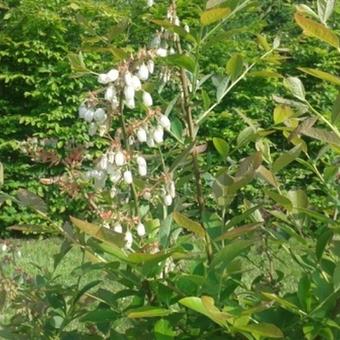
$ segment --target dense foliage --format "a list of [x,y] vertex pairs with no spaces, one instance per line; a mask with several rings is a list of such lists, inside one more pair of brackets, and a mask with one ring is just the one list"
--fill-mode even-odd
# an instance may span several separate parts
[[[133,6],[120,1],[113,7],[105,2],[55,2],[59,11],[52,13],[37,1],[29,0],[5,10],[1,58],[5,62],[1,77],[5,115],[1,122],[6,128],[1,147],[6,176],[1,195],[3,205],[2,220],[14,230],[35,231],[58,232],[66,238],[52,272],[37,276],[32,285],[21,272],[3,279],[2,304],[12,309],[3,320],[2,336],[6,338],[81,338],[91,335],[96,338],[215,339],[229,337],[254,339],[273,338],[335,339],[339,337],[340,259],[338,243],[340,117],[337,73],[340,47],[335,25],[339,16],[339,5],[335,1],[317,0],[315,6],[270,1],[232,0],[199,2],[177,1],[139,1]],[[73,245],[83,252],[83,264],[73,272],[79,280],[69,288],[56,281],[55,270]],[[113,288],[98,280],[81,285],[82,274],[99,270],[104,279],[117,284]],[[28,27],[19,24],[23,17],[33,19]],[[45,39],[36,37],[50,29],[54,32]],[[290,285],[291,266],[296,270]],[[22,143],[25,137],[38,137]],[[32,17],[41,13],[38,21]]]

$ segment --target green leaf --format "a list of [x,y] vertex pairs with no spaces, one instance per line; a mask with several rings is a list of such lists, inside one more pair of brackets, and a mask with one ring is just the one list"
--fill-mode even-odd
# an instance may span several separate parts
[[122,247],[124,244],[124,235],[117,233],[116,233],[111,230],[91,223],[78,219],[74,217],[70,217],[71,220],[73,224],[77,227],[83,232],[94,238],[106,243],[111,246],[115,248]]
[[172,214],[170,214],[163,220],[162,220],[159,231],[159,241],[162,247],[166,249],[168,245],[172,222],[173,220]]
[[139,264],[151,262],[157,263],[162,261],[166,259],[172,255],[174,251],[166,253],[162,252],[159,252],[154,254],[144,253],[139,253],[135,252],[128,255],[128,261],[135,264]]
[[99,280],[96,280],[91,282],[90,282],[83,287],[75,296],[72,302],[73,307],[83,295],[91,289],[96,286],[103,281]]
[[223,19],[228,16],[231,12],[231,9],[226,7],[224,8],[215,8],[204,11],[201,15],[200,20],[202,26],[206,26],[214,23]]
[[273,116],[275,125],[276,124],[279,124],[294,116],[294,111],[289,106],[281,104],[280,104],[276,106],[274,110],[274,116]]
[[176,334],[171,325],[169,321],[164,319],[159,319],[155,324],[154,329],[154,333],[156,340],[169,340],[174,339]]
[[46,204],[40,197],[33,193],[25,189],[19,189],[16,194],[16,197],[20,204],[31,209],[39,211],[46,214],[48,209]]
[[261,293],[266,299],[277,302],[281,307],[288,310],[288,311],[297,312],[300,314],[300,311],[298,307],[294,304],[272,293],[263,292]]
[[235,328],[239,329],[243,331],[246,331],[254,335],[262,337],[271,338],[282,338],[285,336],[282,332],[278,327],[273,324],[265,323],[261,323],[257,324],[251,324],[239,326],[238,324]]
[[176,211],[174,211],[173,214],[173,218],[176,223],[180,226],[194,233],[203,238],[205,237],[205,231],[201,224],[190,219],[184,215]]
[[278,172],[295,160],[297,158],[298,158],[302,150],[303,145],[301,144],[299,144],[287,152],[284,153],[275,160],[272,167],[274,172],[276,173]]
[[113,321],[117,319],[118,313],[110,309],[105,309],[99,308],[85,314],[80,320],[82,322],[92,322],[98,324]]
[[340,86],[340,78],[336,76],[331,74],[317,69],[307,68],[300,68],[302,67],[298,68],[298,69],[305,73],[306,73],[320,79],[325,80],[334,84]]
[[292,95],[300,100],[304,101],[305,99],[305,90],[303,84],[299,78],[295,77],[289,77],[285,79],[284,78],[284,83],[285,87],[291,91]]
[[322,256],[327,245],[332,239],[333,237],[333,232],[330,230],[326,230],[318,237],[315,250],[316,256],[318,260],[321,260]]
[[334,291],[336,291],[340,290],[340,263],[339,261],[335,268],[333,275],[333,283]]
[[217,86],[216,97],[216,101],[219,102],[222,100],[225,94],[225,92],[229,84],[230,80],[230,78],[228,77],[223,77],[220,81]]
[[224,140],[220,138],[213,138],[213,143],[215,148],[224,160],[227,156],[229,152],[229,147],[228,143]]
[[279,186],[278,181],[274,174],[272,172],[262,165],[261,165],[257,168],[256,173],[256,174],[266,181],[268,183],[276,188]]
[[297,13],[296,12],[295,16],[295,20],[299,26],[303,29],[303,33],[308,36],[316,38],[327,43],[332,46],[336,48],[339,48],[339,39],[336,34],[332,32],[332,31],[322,24],[316,22],[301,15]]
[[171,65],[186,69],[187,70],[192,73],[195,71],[195,62],[191,57],[187,55],[175,54],[176,55],[171,55],[162,59],[162,61],[169,65]]
[[2,163],[0,161],[0,188],[4,183],[4,168]]
[[214,304],[214,300],[209,297],[203,296],[202,298],[196,297],[187,297],[180,300],[178,302],[186,307],[206,316],[216,323],[222,326],[226,325],[228,319],[232,319],[230,315],[224,312],[219,311]]
[[129,310],[127,316],[131,319],[147,318],[162,317],[167,316],[171,314],[171,311],[167,309],[158,307],[145,306],[137,309]]
[[268,196],[276,202],[288,210],[291,210],[292,208],[292,202],[286,197],[282,195],[272,191],[266,190],[265,191],[266,195]]
[[258,227],[262,225],[262,223],[250,223],[252,224],[248,224],[238,227],[226,232],[220,236],[216,239],[218,241],[228,239],[226,240],[231,240],[236,238],[245,234],[249,235],[250,232],[255,231]]
[[339,91],[337,97],[333,106],[332,115],[332,123],[337,124],[339,122],[340,118],[340,93]]
[[226,246],[216,253],[211,262],[210,267],[211,270],[218,265],[223,264],[223,266],[225,266],[229,264],[233,259],[239,255],[253,244],[253,241],[245,240],[236,240],[238,241],[233,241],[233,242]]
[[340,147],[340,138],[332,131],[328,131],[324,129],[315,128],[311,127],[306,127],[308,128],[302,128],[300,132],[304,135],[321,141],[325,143]]
[[290,190],[287,195],[289,199],[292,204],[293,208],[293,213],[298,213],[300,209],[304,209],[308,207],[308,197],[305,191],[301,189],[299,190]]
[[243,57],[238,52],[231,57],[226,66],[226,71],[232,81],[236,80],[241,73],[242,73],[243,65],[244,65],[243,61]]
[[317,3],[318,14],[320,19],[325,24],[332,14],[334,10],[336,0],[318,0]]
[[249,126],[250,127],[247,127],[239,133],[239,134],[237,138],[237,146],[239,147],[244,146],[255,139],[256,137],[256,131],[253,127]]
[[71,66],[72,72],[79,74],[87,73],[88,71],[88,70],[85,65],[83,58],[83,56],[81,52],[77,53],[79,54],[73,53],[69,53],[68,56],[69,61]]

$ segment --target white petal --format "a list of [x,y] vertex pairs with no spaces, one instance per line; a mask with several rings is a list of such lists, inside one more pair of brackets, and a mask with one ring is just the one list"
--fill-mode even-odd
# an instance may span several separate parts
[[138,170],[139,175],[143,177],[147,175],[147,167],[145,166],[140,166],[139,165]]
[[172,197],[170,196],[172,195],[167,194],[169,195],[165,195],[164,198],[164,204],[167,206],[171,206],[173,201]]
[[104,110],[102,108],[98,108],[94,113],[94,120],[99,123],[103,123],[106,119],[107,117]]
[[138,71],[138,76],[140,80],[144,81],[148,79],[149,75],[149,71],[146,65],[145,64],[144,62],[140,67]]
[[133,86],[129,85],[125,87],[124,90],[125,99],[128,101],[129,100],[134,99],[135,94],[135,90]]
[[115,162],[117,166],[121,166],[125,164],[125,158],[124,154],[120,151],[116,153],[115,158]]
[[98,78],[98,82],[101,84],[105,84],[104,85],[109,83],[110,81],[110,79],[107,74],[99,74]]
[[159,144],[163,142],[164,132],[163,128],[161,127],[163,126],[159,126],[154,130],[153,134],[153,138],[155,142],[155,143]]
[[107,76],[110,82],[113,82],[117,80],[119,76],[119,71],[117,69],[114,69],[110,70],[107,74]]
[[137,228],[136,228],[138,236],[142,237],[145,236],[146,232],[145,227],[143,223],[139,223],[137,226]]
[[90,109],[88,110],[87,110],[84,116],[85,121],[90,122],[93,120],[94,116],[94,111]]
[[132,233],[128,230],[129,231],[126,231],[124,239],[126,243],[125,246],[127,249],[131,249],[133,242],[133,237]]
[[165,130],[169,131],[171,127],[171,123],[168,117],[164,115],[161,115],[159,119],[159,123]]
[[153,60],[150,59],[147,64],[148,69],[150,74],[153,74],[154,72],[154,64]]
[[138,156],[137,159],[137,163],[139,166],[143,166],[146,167],[147,165],[147,163],[144,157],[140,156]]
[[122,234],[123,232],[123,228],[121,224],[120,223],[116,223],[113,228],[113,230],[117,233]]
[[151,94],[147,92],[143,92],[143,102],[146,107],[149,107],[153,105],[153,100],[151,95],[149,95]]
[[133,181],[133,179],[131,171],[127,170],[126,170],[123,175],[124,179],[124,180],[127,184],[131,184]]
[[137,132],[137,138],[140,143],[146,142],[147,140],[147,134],[145,129],[143,128],[139,128]]
[[166,57],[168,53],[167,49],[163,48],[158,48],[156,52],[156,54],[160,57]]
[[135,76],[132,76],[131,81],[131,85],[135,90],[136,91],[140,91],[142,89],[142,85],[140,80],[137,76],[133,75]]

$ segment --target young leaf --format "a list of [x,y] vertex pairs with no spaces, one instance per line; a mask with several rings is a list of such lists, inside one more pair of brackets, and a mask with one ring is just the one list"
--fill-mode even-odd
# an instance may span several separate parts
[[220,138],[213,138],[213,143],[215,148],[224,160],[226,158],[229,152],[229,147],[228,143],[224,140]]
[[228,16],[231,12],[231,9],[226,7],[224,8],[217,8],[211,9],[204,11],[201,15],[200,21],[202,26],[206,26],[221,20]]
[[317,69],[307,68],[300,68],[302,67],[298,68],[298,69],[317,78],[330,82],[336,85],[340,86],[340,79],[339,77],[323,71]]
[[33,193],[27,190],[23,189],[19,189],[16,194],[16,196],[20,204],[24,206],[41,212],[46,213],[48,209],[46,204],[40,197]]
[[201,224],[190,219],[184,215],[176,211],[173,214],[173,218],[176,223],[180,226],[194,233],[203,238],[205,237],[205,231]]
[[302,144],[299,144],[287,152],[284,153],[276,159],[274,163],[272,168],[275,173],[279,172],[282,169],[288,165],[292,162],[297,158],[298,158],[302,150]]
[[325,232],[321,233],[317,240],[316,247],[315,251],[317,259],[320,261],[324,252],[325,249],[328,243],[332,240],[333,236],[333,232],[330,230],[326,230]]
[[231,57],[226,66],[226,71],[229,76],[233,82],[242,72],[243,66],[243,57],[238,52]]
[[282,195],[272,191],[266,190],[265,191],[266,195],[268,196],[276,202],[288,210],[291,210],[292,208],[292,202],[286,197]]
[[300,100],[304,101],[305,99],[305,90],[303,84],[299,78],[295,77],[289,77],[284,80],[284,84],[286,88],[290,90],[293,96]]
[[238,325],[237,324],[235,328],[240,330],[245,331],[257,336],[257,337],[274,338],[282,338],[285,336],[282,332],[278,327],[273,324],[265,323],[260,323],[258,324]]
[[279,124],[285,121],[294,115],[294,111],[292,110],[290,106],[280,104],[276,106],[274,110],[274,116],[273,114],[274,122],[275,124]]
[[164,319],[161,319],[157,321],[154,326],[154,331],[155,339],[158,340],[170,340],[175,339],[175,336],[176,334],[169,321]]
[[257,176],[258,175],[268,183],[276,188],[278,188],[278,182],[274,174],[264,166],[260,165],[256,171]]
[[339,48],[339,39],[335,33],[334,33],[329,29],[325,26],[303,16],[297,13],[295,15],[295,20],[299,26],[303,29],[303,33],[308,36],[316,38],[323,41],[336,48]]
[[325,130],[325,129],[314,128],[310,127],[312,128],[305,128],[301,130],[302,134],[319,140],[325,143],[327,143],[335,146],[340,147],[340,139],[334,132]]
[[193,59],[190,56],[186,55],[174,54],[176,55],[171,55],[165,58],[162,58],[162,62],[163,60],[166,64],[175,66],[186,69],[187,70],[192,73],[195,71],[195,63]]
[[230,240],[234,239],[245,234],[247,234],[247,235],[251,232],[255,230],[260,226],[263,224],[261,223],[250,223],[252,224],[248,224],[238,227],[226,232],[220,236],[216,239],[217,241],[222,240],[226,240],[224,239]]
[[137,309],[135,309],[128,311],[128,318],[132,319],[145,318],[162,317],[167,316],[171,314],[171,311],[167,309],[158,307],[145,306]]

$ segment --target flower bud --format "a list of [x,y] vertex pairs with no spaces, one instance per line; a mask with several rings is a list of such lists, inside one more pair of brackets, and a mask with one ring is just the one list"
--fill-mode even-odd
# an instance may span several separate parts
[[125,87],[124,90],[125,99],[128,101],[129,100],[134,99],[135,94],[135,90],[133,86],[131,85],[129,85]]
[[113,87],[112,85],[108,87],[105,92],[105,97],[104,95],[106,101],[112,102],[113,100],[116,96],[116,91],[114,87],[114,85]]
[[125,235],[124,240],[126,243],[125,242],[125,246],[127,249],[131,249],[133,242],[133,237],[132,233],[128,230],[129,231],[126,231]]
[[146,167],[147,165],[145,158],[141,156],[138,156],[137,159],[137,163],[139,166],[143,166]]
[[140,80],[145,81],[148,79],[149,75],[149,71],[146,65],[145,64],[144,62],[140,67],[138,71],[138,76]]
[[137,131],[137,138],[140,143],[146,142],[147,140],[147,134],[145,129],[143,128],[139,128]]
[[143,94],[143,102],[146,107],[149,107],[153,105],[153,100],[151,95],[150,94],[150,93],[144,91]]
[[104,85],[109,83],[110,81],[110,79],[108,75],[106,74],[99,74],[98,78],[98,82],[101,84],[105,84]]
[[123,173],[124,181],[128,184],[132,184],[133,180],[132,174],[131,171],[127,170]]
[[155,67],[153,60],[150,59],[147,63],[148,70],[150,74],[153,74],[154,72],[154,65]]
[[151,200],[151,192],[149,191],[145,191],[143,194],[143,198],[148,201]]
[[137,226],[137,228],[136,228],[138,236],[142,237],[145,236],[146,232],[145,227],[143,223],[139,223]]
[[131,79],[131,85],[135,90],[136,91],[140,91],[142,89],[142,85],[140,80],[137,76],[133,75]]
[[132,80],[132,76],[131,72],[127,71],[124,76],[124,81],[126,86],[132,86],[133,81]]
[[166,57],[168,53],[167,49],[163,48],[158,48],[156,52],[156,54],[160,57]]
[[138,166],[138,171],[139,175],[143,177],[147,175],[147,166]]
[[78,110],[79,118],[84,119],[85,117],[85,115],[88,109],[87,109],[86,105],[82,104],[82,106],[81,104]]
[[109,82],[113,82],[117,80],[119,76],[119,71],[116,69],[111,69],[107,74],[107,76],[109,80]]
[[159,144],[163,142],[164,132],[163,127],[159,125],[154,131],[153,134],[153,138],[155,142],[155,143]]
[[91,122],[93,120],[94,116],[94,111],[90,109],[88,110],[87,110],[84,116],[85,121],[87,122]]
[[114,232],[121,234],[123,233],[123,228],[121,224],[120,223],[116,223],[113,228]]
[[97,126],[96,124],[92,122],[93,123],[90,123],[88,131],[88,133],[90,136],[94,136],[97,132]]
[[98,108],[94,113],[94,120],[99,123],[103,123],[106,119],[107,117],[104,110],[102,108]]
[[159,123],[165,130],[169,131],[171,127],[171,123],[168,117],[164,115],[161,115],[159,119]]
[[169,206],[171,206],[173,201],[172,197],[170,197],[172,196],[168,194],[166,195],[165,195],[163,199],[164,201],[164,205]]
[[125,157],[123,153],[123,152],[120,151],[115,154],[115,162],[117,166],[123,166],[125,163]]

